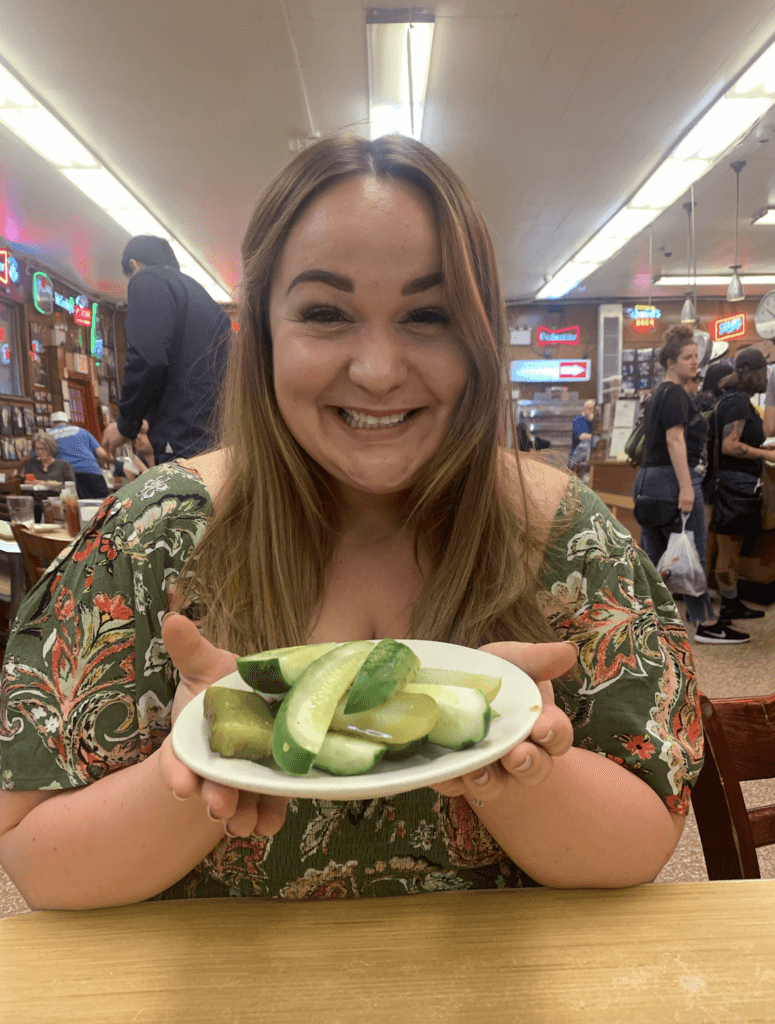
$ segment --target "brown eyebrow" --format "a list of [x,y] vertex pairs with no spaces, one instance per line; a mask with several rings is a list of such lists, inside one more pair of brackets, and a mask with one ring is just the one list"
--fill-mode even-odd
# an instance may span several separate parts
[[[302,272],[295,277],[287,290],[286,295],[299,284],[310,281],[314,281],[329,285],[341,291],[351,293],[355,292],[355,286],[350,278],[321,269],[314,268]],[[441,273],[434,273],[408,282],[401,290],[401,296],[408,296],[420,293],[441,284],[443,280]]]

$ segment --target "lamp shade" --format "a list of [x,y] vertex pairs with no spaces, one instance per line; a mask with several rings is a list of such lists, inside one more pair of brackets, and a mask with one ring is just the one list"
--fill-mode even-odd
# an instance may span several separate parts
[[681,311],[681,323],[695,323],[697,318],[696,311],[691,295],[687,294],[686,298]]
[[733,274],[728,287],[726,297],[728,302],[735,302],[743,300],[745,297],[744,288],[737,269],[733,267]]

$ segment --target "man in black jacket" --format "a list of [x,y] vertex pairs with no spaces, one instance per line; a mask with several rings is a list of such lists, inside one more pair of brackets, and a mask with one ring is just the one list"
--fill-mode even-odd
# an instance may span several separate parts
[[194,455],[208,447],[210,420],[222,379],[231,327],[229,318],[198,282],[180,272],[178,261],[168,241],[154,236],[136,236],[129,241],[122,255],[122,268],[129,279],[126,327],[127,355],[117,423],[106,426],[102,444],[112,449],[136,438],[144,418],[149,422],[148,434],[157,463]]

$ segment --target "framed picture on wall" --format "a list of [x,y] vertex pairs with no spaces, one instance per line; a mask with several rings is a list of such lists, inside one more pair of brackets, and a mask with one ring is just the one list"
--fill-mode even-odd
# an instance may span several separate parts
[[35,432],[35,417],[32,408],[25,406],[23,410],[25,430],[25,434],[29,436]]
[[24,434],[24,422],[23,407],[17,405],[12,406],[13,420],[13,432],[18,435]]
[[0,433],[7,435],[12,433],[12,416],[10,404],[2,404],[0,407]]
[[26,460],[30,456],[31,443],[27,438],[16,438],[16,458],[21,460],[22,459]]
[[15,444],[12,448],[13,443],[13,439],[8,437],[2,437],[2,450],[3,458],[8,461],[11,461],[15,459]]

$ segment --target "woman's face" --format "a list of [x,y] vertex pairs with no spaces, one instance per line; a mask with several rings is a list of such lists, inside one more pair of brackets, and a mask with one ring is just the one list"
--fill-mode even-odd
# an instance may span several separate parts
[[696,376],[698,368],[697,347],[692,343],[684,346],[675,361],[668,360],[668,369],[673,371],[682,385],[690,378]]
[[269,311],[276,397],[282,416],[295,439],[320,466],[346,489],[378,495],[405,491],[440,446],[469,375],[469,359],[453,328],[442,274],[438,230],[422,197],[410,186],[362,176],[334,185],[307,208],[290,234],[272,284]]
[[37,456],[41,462],[45,462],[52,458],[52,457],[46,445],[40,442],[36,442],[34,445],[34,449]]

